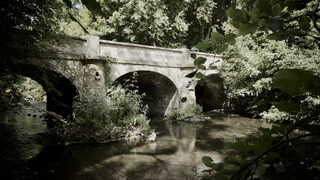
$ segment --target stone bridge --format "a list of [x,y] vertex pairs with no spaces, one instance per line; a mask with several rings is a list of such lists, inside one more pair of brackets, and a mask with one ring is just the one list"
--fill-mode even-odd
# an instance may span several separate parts
[[[106,93],[107,88],[116,82],[123,83],[136,72],[137,76],[137,83],[140,93],[145,93],[143,100],[149,107],[149,111],[150,115],[162,116],[167,115],[175,109],[184,109],[193,104],[197,103],[201,105],[206,109],[215,108],[221,108],[224,97],[223,90],[222,80],[218,75],[218,70],[211,70],[203,72],[207,77],[205,79],[205,86],[196,85],[197,81],[184,77],[195,70],[190,54],[194,53],[198,56],[207,57],[206,66],[213,62],[218,68],[221,64],[222,57],[217,55],[197,52],[191,52],[187,49],[173,49],[101,40],[97,37],[93,36],[87,36],[85,37],[73,37],[71,41],[64,46],[59,47],[59,58],[48,57],[28,58],[21,60],[16,60],[13,64],[12,68],[17,73],[32,78],[41,84],[47,93],[47,110],[55,112],[65,117],[71,114],[72,110],[72,103],[77,95],[84,96],[95,91],[102,93]],[[181,97],[187,97],[187,102],[181,102]],[[56,90],[49,88],[54,86]]]

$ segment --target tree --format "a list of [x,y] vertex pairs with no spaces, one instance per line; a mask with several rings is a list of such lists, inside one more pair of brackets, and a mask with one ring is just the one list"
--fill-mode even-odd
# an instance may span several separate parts
[[87,7],[80,4],[72,4],[78,8],[73,8],[69,13],[74,17],[72,22],[63,22],[64,31],[70,35],[82,35],[89,34],[99,36],[104,39],[136,43],[149,45],[153,45],[169,47],[179,47],[183,46],[192,47],[200,41],[208,39],[213,28],[216,28],[222,32],[222,24],[227,18],[225,11],[228,7],[234,6],[234,1],[224,0],[225,1],[197,0],[180,0],[176,1],[162,0],[153,0],[149,1],[135,0],[118,1],[114,0],[112,1],[98,2],[103,12],[104,13],[92,13]]
[[[301,58],[297,64],[293,66],[278,66],[276,70],[269,69],[270,64],[264,60],[256,62],[251,61],[257,65],[265,64],[261,67],[267,67],[272,83],[266,83],[271,86],[264,89],[268,92],[273,91],[277,91],[282,94],[278,99],[280,101],[272,103],[280,110],[286,112],[294,117],[292,121],[286,124],[275,125],[270,129],[261,129],[262,140],[252,145],[245,141],[239,142],[232,145],[232,149],[238,149],[230,154],[226,154],[223,162],[215,164],[210,157],[203,157],[203,161],[210,169],[209,171],[213,173],[210,179],[314,179],[319,178],[319,172],[317,169],[319,166],[318,141],[316,141],[320,134],[319,127],[319,103],[316,103],[320,93],[320,79],[318,70],[314,71],[313,67],[301,69],[301,61],[309,57],[316,58],[318,56],[310,56],[314,51],[319,52],[318,39],[320,31],[318,27],[319,19],[319,0],[287,0],[283,1],[277,0],[270,1],[260,0],[253,0],[251,4],[247,4],[242,8],[231,8],[226,11],[230,19],[230,23],[237,29],[236,34],[232,30],[224,34],[217,32],[213,32],[210,41],[199,44],[200,49],[212,52],[223,52],[234,45],[240,37],[243,45],[249,45],[247,51],[253,51],[262,54],[257,59],[266,57],[267,51],[264,49],[270,50],[268,55],[282,55],[281,59],[291,57],[286,51],[293,47],[294,52],[296,56],[291,56]],[[259,67],[247,64],[246,69],[239,69],[236,71],[242,73],[246,72],[254,76],[246,76],[246,81],[257,85],[258,81],[257,77],[263,73]],[[272,44],[286,43],[285,53],[273,48],[268,49]],[[269,58],[274,60],[270,63],[276,63],[279,59]],[[280,41],[282,42],[269,41],[265,39]],[[245,63],[238,60],[236,63]],[[263,46],[263,51],[256,51],[262,48]],[[233,67],[234,70],[240,67]],[[252,40],[256,41],[254,43],[250,42]],[[247,1],[239,1],[242,3]],[[253,75],[257,71],[257,75]]]

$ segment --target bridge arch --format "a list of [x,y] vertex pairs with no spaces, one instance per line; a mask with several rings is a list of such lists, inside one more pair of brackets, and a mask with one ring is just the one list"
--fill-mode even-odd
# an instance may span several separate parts
[[33,79],[41,85],[45,91],[47,96],[47,102],[46,109],[49,111],[54,112],[59,115],[65,118],[69,117],[72,113],[73,110],[72,105],[75,97],[79,95],[79,93],[75,85],[67,78],[59,73],[55,71],[51,70],[35,65],[29,64],[24,64],[14,63],[7,66],[9,72],[21,75]]
[[203,85],[197,84],[195,87],[196,103],[202,106],[203,110],[205,111],[209,111],[213,109],[221,109],[223,108],[223,104],[226,98],[226,96],[224,92],[223,79],[217,74],[209,74],[211,75],[207,75],[204,79],[204,83]]
[[124,73],[113,81],[113,85],[116,82],[123,84],[125,83],[126,79],[129,79],[133,77],[135,72],[137,75],[137,83],[139,94],[145,94],[142,100],[149,108],[149,115],[154,116],[163,116],[167,115],[175,109],[179,109],[179,94],[178,89],[175,84],[171,79],[164,75],[158,72],[143,70],[139,70],[137,71],[132,71]]

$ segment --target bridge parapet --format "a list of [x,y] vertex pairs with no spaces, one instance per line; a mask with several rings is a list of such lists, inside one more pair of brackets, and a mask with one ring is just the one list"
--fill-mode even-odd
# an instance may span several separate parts
[[142,45],[129,43],[116,42],[103,40],[100,40],[100,55],[105,56],[109,56],[116,59],[118,61],[115,63],[126,64],[145,65],[165,67],[193,67],[193,61],[185,57],[189,56],[187,49],[174,49],[158,47]]

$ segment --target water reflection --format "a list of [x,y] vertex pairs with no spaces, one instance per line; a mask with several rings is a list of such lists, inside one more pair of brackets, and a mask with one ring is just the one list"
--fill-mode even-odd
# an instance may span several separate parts
[[201,162],[201,158],[206,155],[212,157],[217,162],[221,161],[223,148],[226,143],[237,140],[237,138],[253,136],[257,128],[264,124],[259,121],[232,115],[220,116],[213,114],[210,120],[203,122],[192,123],[163,121],[163,119],[153,119],[151,122],[152,127],[156,129],[158,137],[157,141],[149,144],[138,143],[118,142],[100,145],[74,145],[66,147],[46,147],[32,163],[34,168],[37,172],[41,179],[143,179],[199,179],[200,172],[205,169]]

